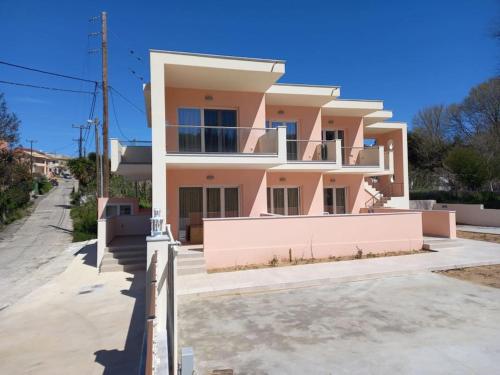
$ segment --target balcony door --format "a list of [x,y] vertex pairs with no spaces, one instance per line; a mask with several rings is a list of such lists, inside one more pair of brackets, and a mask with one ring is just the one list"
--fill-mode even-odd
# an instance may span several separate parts
[[273,187],[271,188],[267,188],[267,200],[268,212],[278,215],[299,215],[300,209],[300,204],[299,187]]
[[339,188],[324,188],[324,212],[330,214],[343,214],[347,213],[346,202],[347,193],[345,187]]
[[[343,164],[344,158],[344,130],[336,130],[324,129],[322,132],[322,141],[329,141],[340,140],[341,146],[341,150],[342,162]],[[322,160],[329,160],[335,157],[333,156],[335,155],[328,155],[328,151],[326,145],[323,145],[322,150]]]
[[237,110],[205,109],[204,110],[204,120],[205,132],[204,136],[205,140],[205,152],[226,153],[233,153],[237,151],[237,132],[236,128],[237,124]]
[[239,187],[179,187],[179,237],[181,241],[191,241],[193,232],[200,232],[203,222],[202,218],[213,218],[236,217],[240,216]]
[[178,108],[178,115],[179,128],[178,137],[178,148],[179,152],[196,153],[202,152],[213,153],[232,153],[237,152],[237,110],[215,109],[183,108]]
[[266,128],[276,128],[284,126],[286,127],[287,151],[287,160],[298,160],[298,141],[297,143],[298,135],[298,131],[297,122],[291,121],[266,121]]

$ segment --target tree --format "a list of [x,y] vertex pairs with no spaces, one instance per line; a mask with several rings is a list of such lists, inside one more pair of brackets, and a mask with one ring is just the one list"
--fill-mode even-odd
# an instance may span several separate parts
[[473,148],[479,152],[484,159],[486,165],[490,186],[490,190],[493,190],[494,182],[500,179],[500,78],[495,77],[471,89],[468,95],[461,104],[450,106],[449,111],[451,125],[456,130],[457,138],[460,144]]
[[458,183],[468,190],[479,190],[488,180],[489,175],[484,157],[479,152],[472,148],[459,146],[452,149],[449,153],[444,162],[444,164],[453,174]]
[[449,148],[450,141],[452,137],[446,107],[441,105],[425,108],[417,113],[413,120],[413,129],[409,137],[411,149],[411,161],[418,163],[415,167],[426,169],[433,171],[442,167],[442,155],[446,153]]
[[78,179],[80,183],[84,186],[88,186],[91,182],[95,182],[95,163],[87,158],[83,157],[81,158],[75,158],[68,161],[68,166],[73,176]]
[[20,121],[14,113],[9,112],[7,104],[4,98],[4,94],[0,92],[0,140],[10,143],[17,143],[19,140],[19,131]]

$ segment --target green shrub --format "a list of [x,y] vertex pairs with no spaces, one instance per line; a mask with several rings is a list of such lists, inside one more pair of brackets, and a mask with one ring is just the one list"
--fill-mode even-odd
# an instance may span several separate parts
[[71,212],[71,217],[73,220],[73,241],[75,242],[82,241],[90,239],[97,238],[97,207],[95,199],[90,199],[83,204],[72,207]]
[[485,208],[500,209],[500,192],[494,192],[485,191],[479,192],[469,192],[463,191],[459,192],[447,191],[414,191],[410,193],[410,200],[426,200],[430,199],[435,200],[439,203],[452,203],[475,204],[483,204]]

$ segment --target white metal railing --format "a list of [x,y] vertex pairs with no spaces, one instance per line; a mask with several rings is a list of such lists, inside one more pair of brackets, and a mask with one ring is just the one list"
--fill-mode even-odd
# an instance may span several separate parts
[[218,126],[173,125],[166,125],[166,152],[171,153],[204,154],[243,154],[274,155],[278,155],[278,130],[273,128],[266,128]]

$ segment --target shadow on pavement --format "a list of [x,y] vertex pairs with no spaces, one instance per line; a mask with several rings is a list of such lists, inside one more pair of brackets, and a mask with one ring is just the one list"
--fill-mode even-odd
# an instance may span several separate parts
[[132,281],[129,290],[122,290],[121,293],[131,298],[135,298],[135,302],[125,343],[123,351],[117,348],[111,349],[102,349],[95,352],[95,361],[105,367],[103,373],[105,375],[138,374],[142,345],[145,321],[145,271],[133,272],[132,277],[126,279]]
[[91,243],[93,244],[88,244],[83,247],[79,250],[77,254],[84,254],[83,260],[85,265],[91,266],[93,267],[97,267],[97,243]]

